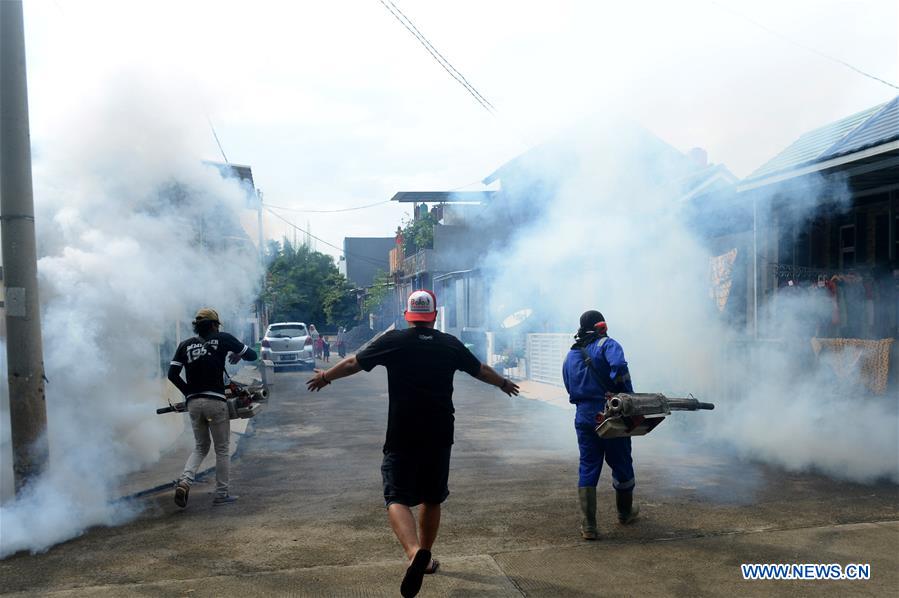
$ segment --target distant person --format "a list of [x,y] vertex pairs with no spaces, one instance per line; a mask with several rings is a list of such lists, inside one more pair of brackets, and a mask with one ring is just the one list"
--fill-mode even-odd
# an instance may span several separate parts
[[330,352],[330,343],[327,336],[322,338],[322,343],[323,361],[327,363],[329,362]]
[[338,332],[337,339],[337,348],[338,356],[341,358],[345,357],[346,353],[346,331],[345,327],[341,327]]
[[[224,378],[226,357],[230,352],[229,361],[234,365],[241,360],[256,361],[256,352],[230,334],[220,331],[221,324],[217,312],[209,307],[198,310],[193,323],[193,329],[196,335],[180,343],[171,362],[168,372],[168,378],[185,397],[195,439],[195,447],[185,465],[184,470],[175,488],[174,502],[181,508],[186,507],[191,486],[195,479],[196,472],[210,448],[210,436],[214,445],[216,460],[216,488],[213,505],[221,505],[233,503],[238,498],[229,493],[229,478],[230,458],[229,454],[230,420],[225,394]],[[181,376],[182,369],[186,369],[186,382]]]
[[604,460],[612,470],[612,483],[615,493],[619,523],[629,524],[637,517],[639,509],[632,503],[635,478],[632,460],[630,438],[601,439],[596,432],[596,415],[604,410],[607,393],[634,392],[622,346],[608,335],[605,319],[599,311],[591,310],[582,314],[575,340],[563,364],[563,380],[571,402],[576,405],[575,427],[580,453],[578,490],[580,509],[582,514],[581,533],[585,540],[596,540],[598,536],[596,520],[596,489]]
[[[404,316],[411,327],[387,332],[356,355],[342,360],[328,370],[318,370],[307,382],[309,391],[317,391],[336,380],[382,364],[387,369],[389,402],[388,423],[381,470],[384,488],[384,497],[390,523],[410,562],[400,588],[403,597],[415,596],[420,589],[424,575],[438,571],[439,561],[432,559],[431,550],[438,533],[442,504],[449,494],[448,477],[454,431],[453,380],[456,371],[461,370],[484,382],[498,387],[510,397],[519,394],[518,386],[478,360],[456,337],[433,329],[437,313],[435,296],[431,291],[417,290],[410,294]],[[418,531],[411,507],[420,505]]]
[[310,324],[308,328],[309,332],[313,342],[313,357],[317,359],[320,355],[320,335],[316,328],[313,324]]

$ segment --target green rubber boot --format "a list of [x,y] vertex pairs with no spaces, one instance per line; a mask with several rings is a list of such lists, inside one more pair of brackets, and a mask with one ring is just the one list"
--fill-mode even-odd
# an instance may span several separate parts
[[596,487],[579,487],[578,491],[580,508],[582,513],[581,534],[584,540],[596,540],[598,537],[596,522]]
[[626,525],[631,523],[638,518],[639,511],[639,506],[633,503],[633,491],[624,492],[620,491],[616,491],[616,505],[618,513],[618,518],[620,523]]

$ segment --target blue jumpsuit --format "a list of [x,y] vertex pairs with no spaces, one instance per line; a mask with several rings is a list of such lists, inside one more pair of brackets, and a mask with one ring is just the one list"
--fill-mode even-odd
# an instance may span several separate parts
[[[613,486],[616,491],[632,491],[635,485],[630,438],[601,439],[595,432],[595,417],[605,407],[605,390],[585,362],[580,349],[571,349],[566,357],[563,367],[563,380],[571,402],[576,405],[575,426],[580,452],[579,475],[579,487],[596,487],[600,476],[603,460],[611,467]],[[605,388],[612,392],[633,392],[624,352],[619,343],[609,337],[600,337],[586,347],[594,368],[602,378]]]

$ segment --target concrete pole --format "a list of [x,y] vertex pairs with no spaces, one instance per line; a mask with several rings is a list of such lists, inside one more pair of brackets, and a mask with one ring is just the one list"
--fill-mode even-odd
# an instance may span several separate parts
[[28,481],[40,473],[47,463],[49,452],[46,431],[45,377],[43,361],[37,281],[36,249],[25,56],[22,0],[0,0],[0,211],[6,315],[8,377],[14,476],[17,493]]
[[261,281],[258,310],[259,318],[259,337],[263,335],[268,324],[268,321],[265,304],[265,297],[267,281],[267,275],[265,259],[265,246],[263,224],[263,194],[260,189],[256,189],[257,199],[257,216],[259,248],[259,256],[261,272]]

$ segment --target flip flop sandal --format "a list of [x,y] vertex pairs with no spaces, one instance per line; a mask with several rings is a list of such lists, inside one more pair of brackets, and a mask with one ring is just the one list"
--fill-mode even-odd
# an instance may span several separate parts
[[407,569],[401,584],[401,595],[405,598],[412,598],[417,595],[421,588],[425,571],[430,563],[431,559],[431,555],[430,551],[423,549],[419,549],[416,553],[411,563]]
[[424,570],[424,574],[433,574],[437,572],[440,566],[439,560],[432,558],[430,563],[428,567]]

